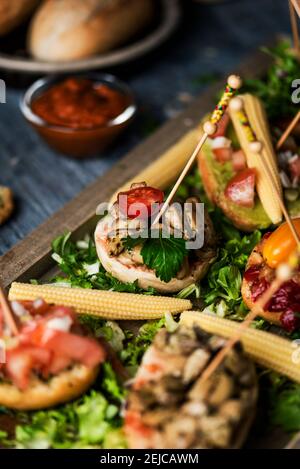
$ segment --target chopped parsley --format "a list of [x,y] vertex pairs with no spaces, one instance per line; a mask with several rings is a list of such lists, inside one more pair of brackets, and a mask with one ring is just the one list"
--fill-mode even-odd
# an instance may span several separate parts
[[168,282],[177,275],[182,266],[184,260],[188,254],[186,247],[186,241],[182,238],[175,238],[172,234],[165,238],[161,232],[159,232],[156,238],[150,236],[146,238],[143,237],[135,239],[129,237],[124,240],[125,247],[130,250],[137,245],[142,245],[141,254],[144,264],[150,269],[154,270],[158,278],[163,281]]

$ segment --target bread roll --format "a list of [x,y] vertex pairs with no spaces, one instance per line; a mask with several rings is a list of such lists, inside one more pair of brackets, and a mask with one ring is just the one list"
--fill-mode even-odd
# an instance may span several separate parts
[[123,43],[144,28],[151,19],[154,9],[152,0],[48,0],[40,6],[33,19],[29,30],[28,45],[30,52],[36,59],[59,62],[77,60],[109,51]]
[[9,218],[13,211],[14,207],[13,194],[10,188],[9,188],[5,186],[0,186],[0,225],[1,225]]
[[0,35],[3,35],[9,32],[19,25],[30,13],[34,8],[41,0],[0,0]]
[[13,409],[24,410],[34,410],[43,409],[56,406],[63,403],[73,400],[83,394],[92,385],[96,378],[99,370],[98,366],[94,368],[89,368],[82,365],[74,365],[71,369],[63,371],[46,382],[36,377],[32,379],[28,389],[22,391],[12,384],[7,382],[0,382],[0,405]]

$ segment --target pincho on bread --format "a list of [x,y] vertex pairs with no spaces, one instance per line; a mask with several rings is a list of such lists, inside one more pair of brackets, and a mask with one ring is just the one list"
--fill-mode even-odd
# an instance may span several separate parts
[[[268,288],[276,276],[276,270],[280,263],[285,262],[296,250],[296,242],[287,223],[283,223],[272,233],[267,233],[260,242],[254,249],[249,258],[243,280],[242,287],[242,296],[246,305],[251,309],[255,303]],[[280,325],[285,329],[290,332],[299,327],[300,323],[299,313],[300,309],[300,273],[298,269],[293,277],[284,283],[274,295],[265,308],[261,316],[272,323]],[[300,217],[292,221],[299,235],[300,233]]]
[[[186,235],[184,231],[181,216],[170,207],[165,216],[168,221],[170,229],[170,238],[164,239],[161,224],[157,230],[158,237],[154,239],[149,236],[133,239],[130,235],[132,228],[138,229],[143,232],[143,222],[149,229],[151,212],[154,202],[158,206],[163,202],[164,196],[163,191],[148,186],[144,183],[132,184],[130,191],[119,193],[118,199],[113,206],[111,212],[100,220],[95,230],[95,240],[98,256],[102,265],[112,276],[125,283],[137,282],[141,289],[147,289],[151,287],[161,292],[177,292],[201,279],[206,273],[210,264],[216,257],[216,240],[212,224],[206,212],[204,216],[204,226],[197,226],[192,213],[190,225],[196,236],[197,230],[202,229],[204,236],[204,246],[200,249],[186,249]],[[146,209],[146,215],[135,212],[130,214],[131,208],[136,204],[142,204]],[[194,207],[199,200],[192,198],[187,201]],[[174,237],[174,232],[182,230],[182,237]],[[121,196],[126,196],[126,207],[121,201]],[[125,214],[125,218],[119,215]]]
[[[282,212],[272,184],[262,162],[262,158],[269,163],[274,181],[280,194],[283,194],[290,213],[294,216],[300,213],[300,199],[297,191],[300,175],[300,155],[285,151],[280,152],[277,156],[273,148],[271,136],[266,116],[262,102],[252,94],[243,94],[232,101],[228,112],[223,118],[215,135],[207,141],[199,156],[199,168],[205,189],[210,200],[221,208],[227,217],[240,229],[246,231],[266,228],[272,224],[279,224],[282,220]],[[261,151],[257,152],[247,137],[247,123],[243,122],[243,117],[240,112],[239,103],[243,106],[252,129],[258,142],[261,146]],[[284,195],[282,188],[283,179],[291,182],[291,187],[285,186]],[[291,189],[295,188],[294,195]]]
[[78,397],[86,391],[96,379],[99,369],[99,365],[105,360],[105,349],[95,340],[86,335],[77,320],[73,309],[61,306],[51,306],[39,299],[33,302],[12,302],[12,306],[18,327],[18,334],[13,336],[4,321],[4,316],[0,309],[0,332],[1,344],[5,346],[5,353],[2,353],[4,359],[0,366],[0,405],[13,409],[30,410],[48,408],[71,400]]

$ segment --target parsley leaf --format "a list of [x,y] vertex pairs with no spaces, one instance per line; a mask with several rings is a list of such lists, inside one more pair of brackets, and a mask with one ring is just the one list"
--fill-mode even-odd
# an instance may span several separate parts
[[265,79],[249,79],[245,80],[243,91],[253,93],[263,101],[269,118],[277,118],[280,116],[288,116],[296,114],[298,107],[291,101],[292,85],[293,80],[300,75],[300,66],[296,56],[291,51],[291,46],[289,41],[284,41],[272,48],[262,48],[263,51],[274,58],[274,63],[270,68]]
[[156,276],[163,281],[168,282],[177,274],[181,267],[184,259],[188,255],[185,240],[181,238],[175,238],[172,234],[165,237],[161,231],[157,234],[157,230],[153,230],[138,238],[127,237],[122,240],[125,249],[130,250],[139,245],[141,245],[141,255],[146,266],[156,272]]
[[176,238],[172,236],[168,238],[163,238],[161,234],[158,239],[149,238],[143,245],[141,252],[145,265],[151,269],[155,270],[157,277],[163,281],[168,283],[177,274],[181,267],[184,259],[187,255],[185,240],[181,238]]

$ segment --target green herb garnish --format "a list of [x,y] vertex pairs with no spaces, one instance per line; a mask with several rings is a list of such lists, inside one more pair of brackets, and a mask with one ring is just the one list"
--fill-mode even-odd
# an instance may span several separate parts
[[280,43],[273,48],[261,48],[265,53],[272,56],[274,60],[273,64],[270,68],[264,80],[258,79],[245,79],[244,84],[243,91],[252,93],[259,97],[264,103],[269,119],[291,116],[297,112],[298,106],[292,102],[291,97],[293,90],[292,83],[296,78],[300,76],[300,65],[298,59],[291,49],[291,45],[288,41],[280,42]]

